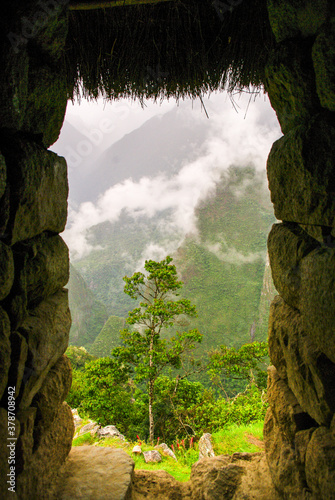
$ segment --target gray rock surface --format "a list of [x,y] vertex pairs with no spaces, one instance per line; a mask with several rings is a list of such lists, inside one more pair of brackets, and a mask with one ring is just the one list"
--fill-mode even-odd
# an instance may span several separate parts
[[322,106],[327,109],[333,112],[335,111],[335,53],[334,49],[335,43],[335,29],[334,22],[325,25],[320,33],[317,37],[313,46],[312,55],[316,78],[316,86],[318,95]]
[[22,379],[24,383],[24,388],[21,401],[21,409],[25,409],[30,405],[33,398],[42,385],[49,370],[65,352],[68,342],[71,318],[68,305],[67,290],[61,290],[52,296],[46,299],[33,310],[29,316],[20,327],[19,331],[27,340],[30,361],[28,366],[25,367],[25,372]]
[[166,456],[170,456],[172,458],[177,461],[177,459],[174,453],[171,448],[170,449],[166,443],[162,443],[160,444],[155,446],[155,449],[159,450],[162,454]]
[[9,293],[12,287],[14,280],[14,263],[13,254],[11,248],[1,242],[0,243],[0,300],[3,300]]
[[90,433],[92,437],[93,436],[97,435],[99,428],[100,430],[100,426],[97,422],[91,421],[90,422],[86,424],[79,429],[74,436],[74,438],[76,438],[87,433]]
[[73,419],[75,427],[75,429],[76,431],[78,427],[81,426],[83,419],[79,416],[78,411],[77,409],[71,409],[72,415],[73,415]]
[[304,470],[296,459],[296,454],[294,442],[289,440],[282,433],[272,413],[271,409],[268,409],[265,419],[264,426],[264,432],[265,450],[273,484],[280,494],[281,499],[283,494],[288,498],[302,498],[302,493],[306,485],[306,482]]
[[334,169],[335,157],[335,128],[330,116],[322,114],[307,118],[306,123],[292,129],[283,137],[274,143],[268,158],[267,167],[271,198],[277,219],[310,225],[317,225],[335,227],[335,198],[333,194],[335,182],[335,173]]
[[272,29],[278,42],[298,36],[307,37],[315,34],[325,21],[327,17],[328,7],[327,0],[308,0],[304,1],[280,0],[268,0],[269,17]]
[[117,428],[113,425],[109,425],[98,429],[97,434],[99,438],[117,438],[122,441],[125,441],[125,436],[120,433]]
[[100,447],[81,446],[72,448],[67,461],[61,483],[57,498],[60,500],[113,500],[127,500],[131,498],[131,483],[133,474],[134,462],[123,450]]
[[150,451],[143,452],[143,456],[146,463],[155,462],[161,462],[162,460],[162,458],[160,454],[157,450],[148,450]]
[[335,385],[335,366],[314,344],[304,328],[301,315],[298,310],[287,305],[279,295],[271,304],[269,324],[269,350],[272,362],[276,367],[280,377],[286,380],[290,388],[294,393],[302,409],[310,415],[319,425],[329,425],[335,411],[334,389]]
[[279,495],[272,484],[265,453],[250,454],[246,453],[237,453],[231,456],[226,455],[213,458],[203,459],[193,465],[190,481],[180,482],[164,471],[157,471],[135,470],[132,487],[132,500],[157,500],[163,498],[167,500],[260,500],[280,500]]
[[65,159],[32,143],[27,143],[17,142],[16,149],[12,152],[11,163],[8,165],[16,179],[15,191],[11,192],[11,207],[12,227],[11,243],[31,238],[45,231],[50,231],[56,233],[62,232],[65,228],[67,213],[67,197],[68,193],[67,168]]
[[275,110],[283,133],[285,134],[303,123],[307,123],[314,114],[316,112],[320,111],[320,105],[317,97],[315,94],[315,82],[313,76],[313,68],[310,55],[306,53],[303,46],[291,40],[287,40],[281,44],[280,50],[271,52],[265,69],[266,75],[266,80],[265,87],[272,105]]
[[334,435],[327,427],[320,427],[313,433],[308,445],[306,453],[306,472],[307,484],[312,490],[316,498],[331,500],[335,498],[335,492],[334,488],[335,480],[335,440]]
[[70,452],[74,428],[71,410],[67,404],[63,403],[60,407],[52,425],[44,429],[35,442],[34,437],[34,429],[33,425],[35,416],[31,408],[18,415],[21,428],[20,437],[16,448],[24,450],[22,455],[24,460],[24,469],[17,479],[17,494],[19,499],[26,499],[34,498],[37,491],[39,500],[59,499],[54,490],[61,473],[61,468]]
[[48,429],[53,425],[58,413],[59,409],[66,397],[70,389],[72,381],[72,371],[69,359],[65,356],[61,356],[54,366],[50,370],[45,379],[41,388],[33,400],[33,404],[37,409],[38,423],[35,430],[35,439],[38,439],[39,435],[43,434],[43,429]]
[[201,437],[198,444],[199,452],[199,459],[213,457],[215,456],[212,443],[212,438],[210,433],[206,433],[201,436]]
[[316,424],[307,413],[300,406],[295,396],[285,381],[280,378],[274,366],[270,366],[268,369],[268,400],[274,417],[285,438],[290,442],[294,440],[295,435],[298,431],[306,429]]

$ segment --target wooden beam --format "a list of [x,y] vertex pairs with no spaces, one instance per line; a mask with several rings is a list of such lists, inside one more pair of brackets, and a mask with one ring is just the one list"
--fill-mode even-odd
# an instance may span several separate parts
[[112,8],[115,7],[130,6],[146,4],[156,4],[171,1],[176,1],[174,0],[116,0],[112,1],[91,1],[87,3],[83,2],[74,1],[69,3],[68,9],[74,11],[78,11],[91,10]]

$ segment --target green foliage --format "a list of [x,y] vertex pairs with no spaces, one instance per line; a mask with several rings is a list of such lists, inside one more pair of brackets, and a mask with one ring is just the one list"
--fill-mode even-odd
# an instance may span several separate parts
[[194,413],[194,420],[197,422],[198,428],[208,432],[214,432],[219,430],[225,426],[233,424],[238,425],[245,425],[252,422],[264,420],[265,415],[268,405],[266,400],[264,391],[261,391],[256,385],[252,384],[242,393],[238,394],[235,398],[228,400],[224,398],[219,398],[214,402],[209,402],[208,404],[196,409]]
[[68,404],[73,407],[77,407],[78,410],[89,414],[90,418],[94,419],[102,425],[117,424],[119,430],[123,433],[127,432],[131,425],[136,425],[137,419],[142,420],[143,416],[142,406],[133,399],[135,392],[135,388],[133,383],[129,381],[126,373],[113,359],[107,358],[101,358],[87,364],[83,373],[75,373],[72,387],[67,399]]
[[71,363],[72,369],[77,370],[83,370],[85,366],[86,363],[91,361],[95,359],[95,357],[87,352],[87,350],[83,347],[72,346],[70,345],[67,349],[65,353],[66,355],[69,359]]
[[78,446],[89,445],[93,445],[96,440],[94,436],[92,436],[89,432],[79,436],[72,441],[72,446]]
[[154,412],[156,425],[155,426],[156,435],[166,442],[170,442],[177,438],[181,438],[189,436],[194,436],[198,429],[196,423],[192,417],[196,408],[200,408],[210,401],[214,401],[214,397],[212,392],[205,389],[201,383],[197,382],[191,382],[185,378],[181,380],[179,377],[173,378],[165,376],[158,378],[155,387],[155,397]]
[[222,377],[238,379],[250,381],[255,379],[264,389],[264,378],[263,373],[266,373],[267,365],[265,361],[268,356],[268,346],[267,342],[254,342],[241,346],[238,350],[233,347],[229,347],[222,345],[217,349],[209,353],[210,362],[208,366],[208,372],[212,381],[217,383],[221,383]]
[[72,369],[72,383],[71,388],[67,396],[66,401],[71,408],[79,408],[82,402],[84,397],[83,393],[84,385],[84,372],[80,370]]

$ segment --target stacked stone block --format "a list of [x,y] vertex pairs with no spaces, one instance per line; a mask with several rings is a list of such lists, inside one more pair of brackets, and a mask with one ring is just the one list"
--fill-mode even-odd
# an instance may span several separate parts
[[[2,70],[0,80],[0,397],[0,498],[52,499],[57,476],[70,450],[74,431],[71,411],[64,401],[71,384],[71,368],[68,360],[64,355],[68,342],[70,319],[66,286],[69,275],[68,249],[59,234],[63,231],[66,223],[68,186],[66,161],[46,149],[58,138],[64,117],[68,95],[61,60],[67,29],[65,2],[16,2],[16,15],[8,8],[1,21],[2,38],[0,60]],[[8,459],[8,387],[15,387],[15,438],[15,493],[8,491],[9,468]]]
[[275,486],[284,499],[335,499],[335,224],[335,28],[334,5],[326,0],[268,0],[269,19],[278,44],[268,62],[266,86],[272,105],[276,111],[284,136],[273,144],[267,163],[269,184],[276,217],[280,222],[274,225],[268,239],[269,256],[274,283],[279,295],[272,303],[269,324],[269,350],[273,366],[269,369],[268,392],[270,407],[266,417],[264,431],[268,462]]

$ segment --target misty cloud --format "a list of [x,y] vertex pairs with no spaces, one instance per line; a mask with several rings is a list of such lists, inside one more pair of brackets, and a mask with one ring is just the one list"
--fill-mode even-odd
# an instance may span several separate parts
[[241,265],[255,262],[260,259],[265,261],[266,257],[266,252],[259,252],[244,254],[239,251],[233,247],[229,247],[224,251],[222,251],[222,244],[218,242],[214,244],[207,243],[203,246],[207,249],[212,253],[220,260],[227,263],[235,265]]
[[[160,258],[175,250],[181,243],[186,234],[196,232],[195,209],[199,202],[212,194],[224,171],[232,165],[244,166],[252,163],[257,170],[264,170],[267,156],[273,141],[281,134],[273,112],[268,103],[260,101],[256,104],[250,106],[245,120],[242,113],[237,114],[229,101],[222,95],[213,96],[204,102],[210,118],[208,121],[201,109],[193,110],[184,103],[181,107],[187,119],[206,119],[211,132],[199,152],[199,156],[195,161],[182,165],[179,171],[171,176],[161,174],[153,177],[142,177],[137,183],[130,178],[110,187],[101,195],[96,203],[88,202],[81,204],[77,210],[70,209],[68,226],[63,236],[69,246],[72,258],[79,258],[91,251],[93,247],[89,241],[88,234],[90,228],[105,221],[116,222],[123,211],[134,219],[145,216],[151,218],[160,213],[166,212],[163,224],[166,232],[174,235],[173,244],[169,243],[169,248],[155,244],[146,249],[146,258]],[[228,262],[253,262],[259,255],[243,255],[231,249],[222,253],[216,245],[212,246],[212,251]],[[150,138],[148,138],[148,147],[150,147]]]

